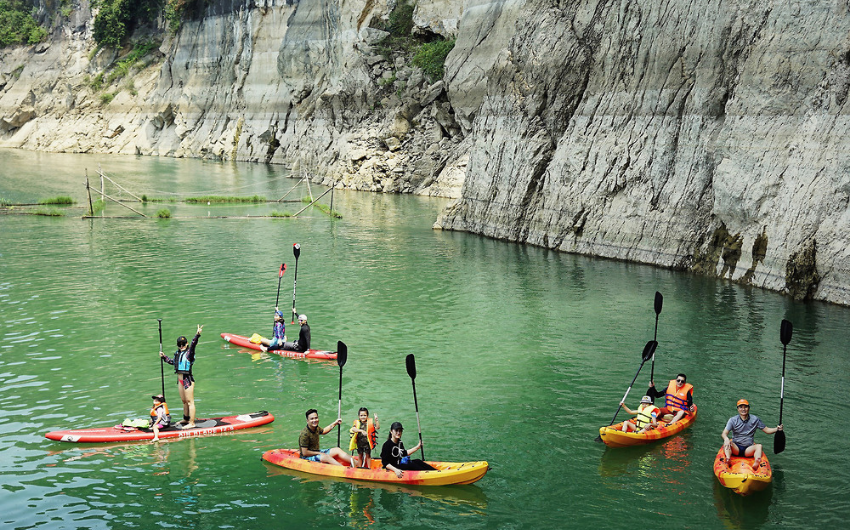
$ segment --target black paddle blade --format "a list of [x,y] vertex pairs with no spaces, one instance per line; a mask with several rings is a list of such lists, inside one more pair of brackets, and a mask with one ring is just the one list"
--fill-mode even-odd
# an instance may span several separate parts
[[409,353],[406,358],[406,367],[408,374],[412,380],[416,378],[416,369],[414,355]]
[[661,293],[657,291],[656,290],[654,304],[654,309],[657,315],[661,313],[662,309],[663,301],[663,297]]
[[299,243],[297,243],[293,245],[293,250],[294,256],[296,260],[299,258],[300,254],[301,248]]
[[787,320],[783,319],[781,323],[780,335],[780,339],[783,345],[786,345],[790,343],[792,337],[793,327],[791,322]]
[[338,341],[337,346],[337,359],[338,365],[341,369],[347,361],[347,357],[348,353],[347,350],[347,346],[343,341]]
[[642,361],[645,362],[651,359],[657,347],[658,342],[654,340],[647,342],[643,351],[642,357]]
[[786,444],[786,437],[784,431],[777,431],[775,435],[774,449],[774,453],[778,454],[784,451]]

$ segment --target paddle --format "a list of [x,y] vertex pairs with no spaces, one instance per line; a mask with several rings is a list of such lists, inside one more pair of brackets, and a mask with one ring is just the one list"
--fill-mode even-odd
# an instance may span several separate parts
[[[164,363],[162,358],[160,355],[161,373],[162,391],[163,401],[165,400],[165,396],[164,373]],[[158,319],[159,334],[160,352],[162,352],[162,327],[161,325],[162,319]]]
[[278,307],[279,298],[281,282],[282,277],[285,273],[286,267],[285,263],[283,263],[280,268],[279,271],[279,280],[278,284],[276,300],[274,308],[275,306],[276,310]]
[[[645,347],[642,354],[642,361],[634,377],[618,407],[612,420],[609,425],[613,425],[619,412],[622,407],[622,404],[626,399],[644,364],[653,356],[658,344],[655,340],[646,343]],[[596,442],[602,442],[602,438],[599,434],[595,440]]]
[[415,359],[413,354],[408,354],[406,358],[406,368],[412,382],[415,407],[417,419],[417,425],[418,429],[421,453],[423,462],[425,459],[424,452],[424,448],[422,445],[422,441],[421,426],[418,408],[418,403],[416,394],[415,383],[416,374]]
[[297,279],[298,259],[300,255],[300,250],[301,248],[299,243],[293,244],[293,251],[296,263],[295,265],[295,269],[293,287],[292,317],[291,325],[295,323],[296,307],[296,291]]
[[[656,314],[655,325],[654,339],[653,340],[657,342],[657,335],[658,319],[660,314],[662,310],[663,301],[663,297],[660,292],[656,291],[655,296],[654,305],[654,309]],[[650,381],[654,381],[654,368],[655,356],[653,352],[652,359]],[[653,402],[654,404],[654,397]]]
[[[343,367],[347,360],[347,345],[341,341],[338,341],[337,348],[337,362],[340,370],[339,387],[339,395],[338,418],[341,419],[341,405],[342,383],[342,375]],[[341,423],[338,426],[338,440],[337,447],[340,447],[341,433]]]
[[[780,407],[779,424],[782,425],[782,419],[784,399],[785,370],[786,358],[786,348],[792,337],[793,327],[790,321],[783,319],[781,323],[780,334],[780,339],[783,345],[783,357],[780,400]],[[775,432],[774,453],[778,454],[785,450],[786,438],[784,430]]]

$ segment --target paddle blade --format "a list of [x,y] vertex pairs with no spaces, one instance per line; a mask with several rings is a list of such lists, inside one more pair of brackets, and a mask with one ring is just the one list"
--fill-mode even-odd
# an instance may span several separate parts
[[406,367],[408,374],[412,380],[416,378],[416,369],[414,355],[409,353],[406,358]]
[[300,254],[301,248],[299,243],[297,243],[293,245],[293,250],[294,256],[296,260],[299,258]]
[[343,341],[338,341],[337,348],[337,362],[339,367],[342,368],[347,361],[347,357],[348,353],[347,350],[347,346]]
[[658,342],[654,340],[647,342],[643,351],[642,358],[642,362],[645,362],[652,358],[653,354],[654,354],[658,344]]
[[283,276],[286,270],[286,265],[287,264],[283,263],[280,268],[279,271],[279,278]]
[[784,451],[786,443],[786,437],[784,431],[777,431],[775,435],[774,449],[774,453],[778,454]]
[[791,322],[787,320],[783,319],[781,323],[780,337],[782,344],[787,346],[790,342],[792,337],[793,327]]
[[662,310],[663,301],[663,297],[661,293],[657,291],[656,290],[654,304],[654,309],[656,313],[656,314],[660,314]]

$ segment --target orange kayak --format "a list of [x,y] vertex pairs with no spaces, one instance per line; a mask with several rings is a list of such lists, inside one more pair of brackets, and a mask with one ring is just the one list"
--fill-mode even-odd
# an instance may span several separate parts
[[772,469],[766,456],[762,456],[759,468],[754,470],[752,466],[754,462],[754,457],[731,456],[730,462],[726,462],[723,447],[721,447],[716,456],[714,463],[714,474],[723,486],[731,489],[742,496],[746,496],[758,491],[766,489],[772,481]]
[[610,447],[625,447],[646,444],[672,436],[691,426],[694,422],[697,416],[697,408],[695,404],[693,413],[688,413],[679,421],[671,425],[664,425],[657,428],[648,430],[642,433],[622,431],[623,422],[600,428],[599,434],[603,442]]
[[365,481],[418,485],[432,485],[436,486],[462,484],[470,484],[481,479],[489,469],[488,463],[484,461],[455,463],[451,462],[440,462],[428,461],[436,470],[431,471],[404,471],[402,478],[398,478],[395,473],[381,468],[381,459],[371,459],[371,469],[353,468],[309,461],[301,458],[298,450],[282,449],[276,449],[264,452],[262,459],[272,464],[286,468],[316,475]]

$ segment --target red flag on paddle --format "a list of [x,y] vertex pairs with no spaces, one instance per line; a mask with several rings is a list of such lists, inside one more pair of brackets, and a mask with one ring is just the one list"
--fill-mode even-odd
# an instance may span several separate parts
[[285,272],[286,268],[286,267],[285,263],[283,263],[280,268],[279,273],[279,278],[283,276]]

